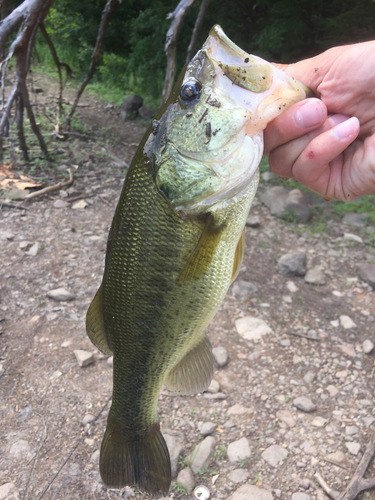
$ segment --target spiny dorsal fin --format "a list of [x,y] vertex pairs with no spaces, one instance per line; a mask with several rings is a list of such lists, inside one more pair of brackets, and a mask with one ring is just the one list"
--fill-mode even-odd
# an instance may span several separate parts
[[177,279],[176,282],[180,284],[187,283],[202,277],[209,267],[215,254],[218,245],[220,240],[223,227],[224,225],[216,226],[213,219],[213,217],[210,213],[207,218],[206,223],[197,244]]
[[211,344],[206,334],[203,339],[185,355],[183,359],[169,372],[166,381],[167,386],[174,392],[181,394],[195,394],[204,391],[210,385],[214,370],[214,361]]
[[112,352],[108,344],[108,341],[105,334],[102,310],[102,287],[100,287],[97,292],[88,310],[86,318],[86,328],[87,334],[92,342],[99,350],[105,354],[111,355]]
[[233,265],[233,268],[231,280],[233,282],[237,277],[240,270],[241,264],[244,256],[245,244],[245,228],[242,233],[236,248]]

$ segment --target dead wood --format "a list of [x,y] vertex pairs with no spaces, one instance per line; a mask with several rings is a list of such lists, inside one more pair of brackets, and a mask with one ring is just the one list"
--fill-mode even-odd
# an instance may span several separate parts
[[318,471],[315,475],[315,477],[325,492],[334,500],[355,500],[360,492],[375,488],[375,478],[365,478],[363,477],[371,461],[375,454],[375,433],[374,433],[358,466],[353,476],[344,492],[340,493],[330,487]]
[[68,181],[62,182],[56,184],[31,193],[26,196],[24,200],[29,200],[43,195],[47,193],[61,189],[70,185],[73,181],[73,176],[70,169],[67,169],[68,173],[69,173],[69,177]]
[[91,57],[91,61],[89,69],[87,74],[82,84],[78,91],[67,119],[68,124],[70,124],[73,115],[77,106],[79,100],[87,85],[91,79],[95,71],[102,46],[104,38],[110,19],[115,11],[122,0],[108,0],[103,11],[100,24],[97,38],[93,53]]
[[199,12],[196,20],[191,39],[189,45],[187,53],[186,64],[190,62],[190,61],[194,55],[199,33],[202,26],[205,14],[210,3],[210,0],[202,0]]
[[162,96],[162,104],[167,101],[172,89],[176,71],[176,62],[177,40],[179,31],[183,21],[192,6],[195,2],[195,0],[181,0],[174,11],[167,16],[172,20],[166,36],[165,50],[167,57],[167,67],[166,74]]

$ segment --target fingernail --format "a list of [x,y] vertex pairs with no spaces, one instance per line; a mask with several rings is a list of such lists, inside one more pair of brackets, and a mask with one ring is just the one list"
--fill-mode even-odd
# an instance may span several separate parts
[[321,124],[325,117],[325,109],[323,105],[319,100],[315,99],[308,99],[305,104],[296,111],[295,116],[296,121],[301,128],[312,128]]
[[357,131],[359,127],[359,122],[358,118],[354,117],[351,118],[335,126],[333,129],[334,134],[337,138],[342,139],[346,139]]

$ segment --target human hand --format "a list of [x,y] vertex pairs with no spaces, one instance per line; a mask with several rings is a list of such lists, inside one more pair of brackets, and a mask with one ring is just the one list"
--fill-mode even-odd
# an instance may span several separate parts
[[265,130],[265,154],[269,155],[270,168],[281,177],[293,177],[328,200],[332,198],[348,201],[367,194],[375,194],[375,41],[348,46],[336,47],[315,57],[290,65],[276,65],[311,89],[320,99],[309,99],[296,104],[270,123]]

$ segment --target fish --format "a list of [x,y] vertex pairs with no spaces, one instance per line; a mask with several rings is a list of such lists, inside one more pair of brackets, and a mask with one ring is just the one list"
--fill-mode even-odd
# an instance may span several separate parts
[[259,57],[247,54],[228,38],[220,26],[215,25],[202,48],[184,69],[170,97],[145,133],[128,171],[109,232],[103,280],[87,312],[86,327],[88,336],[100,351],[113,357],[113,396],[100,453],[100,473],[104,484],[111,488],[131,486],[155,495],[164,494],[170,489],[171,467],[168,448],[160,430],[157,408],[158,397],[163,384],[176,394],[187,395],[205,391],[213,377],[214,363],[211,345],[205,331],[223,301],[229,287],[238,274],[244,253],[244,227],[259,181],[259,165],[263,150],[263,131],[267,123],[293,104],[306,97],[308,91],[303,85]]

